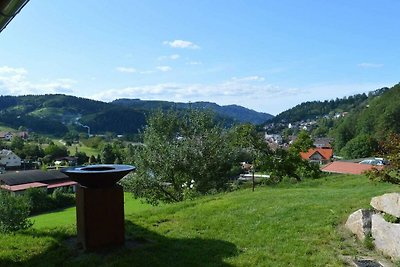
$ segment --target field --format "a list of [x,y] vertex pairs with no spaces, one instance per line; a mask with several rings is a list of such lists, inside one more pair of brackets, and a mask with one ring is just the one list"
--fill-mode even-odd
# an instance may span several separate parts
[[[38,229],[51,228],[55,228],[63,226],[75,225],[76,217],[76,211],[75,207],[70,207],[72,208],[68,208],[54,212],[31,217],[31,220],[34,221],[34,228]],[[148,209],[153,207],[148,204],[142,203],[142,200],[134,199],[131,194],[125,193],[124,197],[124,201],[125,215],[129,215],[135,212],[139,212]]]
[[79,144],[72,144],[72,145],[67,147],[69,152],[69,155],[75,155],[76,151],[81,152],[87,153],[85,154],[90,157],[92,155],[96,157],[99,153],[100,154],[99,150],[98,150],[94,148],[88,147],[81,143]]
[[68,209],[58,213],[46,214],[35,217],[35,225],[32,229],[14,234],[0,236],[0,266],[162,266],[345,266],[344,256],[354,257],[367,255],[380,256],[366,248],[343,229],[343,224],[350,213],[360,208],[369,207],[370,197],[389,192],[400,191],[398,186],[381,183],[372,183],[363,176],[329,176],[318,180],[305,181],[299,184],[284,184],[273,187],[257,187],[255,193],[248,189],[205,197],[192,201],[157,207],[152,207],[141,203],[126,196],[126,225],[128,240],[126,247],[97,253],[84,253],[76,248],[74,241],[75,230],[73,209]]

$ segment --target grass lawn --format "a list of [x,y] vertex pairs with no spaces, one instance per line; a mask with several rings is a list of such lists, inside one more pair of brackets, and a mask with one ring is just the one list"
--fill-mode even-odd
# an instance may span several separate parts
[[[38,215],[30,218],[34,223],[33,227],[37,229],[52,228],[57,228],[61,226],[71,226],[75,227],[76,217],[76,207],[71,207],[69,208],[63,209],[55,212]],[[152,208],[152,206],[148,204],[143,203],[139,200],[132,197],[133,194],[125,193],[124,198],[124,203],[125,215],[130,215],[130,214]]]
[[68,150],[70,155],[75,155],[75,154],[78,149],[78,152],[82,152],[86,153],[86,155],[90,157],[90,156],[94,155],[92,156],[98,157],[96,156],[100,153],[97,149],[89,147],[88,147],[80,143],[79,145],[77,144],[72,144],[71,146],[67,147]]
[[0,235],[0,266],[188,266],[345,266],[341,256],[348,255],[354,257],[367,251],[360,243],[355,243],[350,235],[344,231],[342,226],[350,213],[360,208],[369,206],[370,198],[384,193],[400,191],[398,186],[381,183],[373,183],[363,176],[330,176],[319,180],[305,181],[299,184],[289,184],[272,187],[258,187],[254,193],[249,189],[205,197],[192,201],[158,207],[140,206],[136,211],[134,202],[127,201],[127,210],[133,210],[126,213],[126,227],[128,239],[133,240],[139,245],[122,248],[100,253],[83,253],[71,246],[69,238],[75,235],[75,227],[67,210],[55,217],[61,217],[60,222],[49,224],[51,213],[35,217],[37,225],[33,229],[9,235]]

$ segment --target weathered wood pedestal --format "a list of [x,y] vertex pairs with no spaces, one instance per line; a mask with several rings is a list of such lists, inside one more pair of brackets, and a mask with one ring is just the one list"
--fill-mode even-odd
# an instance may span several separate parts
[[117,185],[112,187],[98,188],[91,188],[78,185],[76,193],[76,204],[77,228],[78,242],[82,245],[85,250],[97,250],[105,247],[122,246],[125,240],[124,219],[124,198],[122,186]]
[[125,238],[124,219],[124,196],[122,187],[116,184],[118,181],[131,171],[135,169],[133,166],[125,165],[92,165],[90,166],[70,168],[61,170],[74,181],[78,182],[76,193],[76,203],[77,229],[78,241],[86,251],[91,251],[124,245]]

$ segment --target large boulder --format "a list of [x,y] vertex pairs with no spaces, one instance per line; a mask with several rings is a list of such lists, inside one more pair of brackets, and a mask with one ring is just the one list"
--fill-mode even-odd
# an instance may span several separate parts
[[398,260],[400,259],[400,224],[389,223],[383,218],[381,214],[372,214],[372,226],[371,231],[374,242],[376,249],[380,250],[380,251],[393,259]]
[[354,234],[359,238],[357,239],[363,240],[371,231],[371,219],[372,211],[363,209],[360,209],[350,215],[347,220],[345,226]]
[[374,197],[371,199],[371,203],[370,203],[373,208],[379,211],[381,211],[394,216],[396,217],[400,217],[400,193],[388,193],[381,196]]

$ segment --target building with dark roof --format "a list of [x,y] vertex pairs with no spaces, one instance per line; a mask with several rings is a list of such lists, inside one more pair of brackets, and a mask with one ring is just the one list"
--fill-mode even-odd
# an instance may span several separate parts
[[3,174],[0,174],[0,187],[3,189],[14,192],[19,192],[25,190],[29,188],[46,188],[50,192],[56,188],[63,187],[72,187],[76,185],[76,182],[70,180],[68,176],[57,170],[50,170],[46,171],[38,170],[29,170],[25,171],[21,171],[7,172]]

